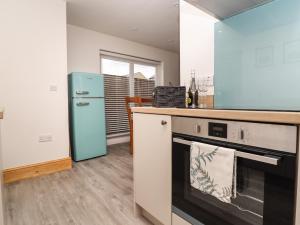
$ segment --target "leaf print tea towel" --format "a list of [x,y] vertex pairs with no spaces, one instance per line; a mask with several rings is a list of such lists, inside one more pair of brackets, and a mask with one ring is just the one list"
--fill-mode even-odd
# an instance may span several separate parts
[[231,198],[236,198],[236,165],[235,150],[206,144],[202,143],[194,142],[191,144],[190,159],[190,176],[191,186],[199,190],[204,193],[211,195],[217,198],[221,201],[227,203],[231,203]]

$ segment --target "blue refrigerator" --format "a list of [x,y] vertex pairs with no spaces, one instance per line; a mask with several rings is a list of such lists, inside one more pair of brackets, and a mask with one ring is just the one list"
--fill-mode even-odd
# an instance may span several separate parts
[[101,156],[106,155],[107,151],[106,138],[105,110],[104,91],[104,80],[102,75],[85,73],[73,73],[68,75],[69,93],[69,103],[71,147],[72,157],[74,161],[79,161]]

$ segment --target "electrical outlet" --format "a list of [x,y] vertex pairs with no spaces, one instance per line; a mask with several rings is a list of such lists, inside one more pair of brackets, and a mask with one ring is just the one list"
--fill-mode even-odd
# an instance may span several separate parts
[[39,138],[39,142],[52,142],[52,135],[40,135]]

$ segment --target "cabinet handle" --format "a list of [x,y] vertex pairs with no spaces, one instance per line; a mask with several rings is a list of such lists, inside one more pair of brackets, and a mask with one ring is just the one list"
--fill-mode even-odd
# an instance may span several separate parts
[[201,126],[199,125],[197,125],[196,128],[197,133],[201,133]]
[[79,102],[75,105],[80,106],[87,106],[91,104],[88,102]]
[[89,93],[89,91],[76,91],[76,94],[81,95],[88,95]]
[[161,125],[166,125],[167,123],[167,121],[163,120],[161,121]]
[[241,130],[240,132],[240,136],[241,140],[244,140],[245,136],[244,130]]

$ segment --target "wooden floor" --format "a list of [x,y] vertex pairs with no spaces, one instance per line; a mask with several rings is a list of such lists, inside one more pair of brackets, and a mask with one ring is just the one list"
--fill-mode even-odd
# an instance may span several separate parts
[[142,218],[135,218],[133,214],[133,183],[132,158],[128,152],[128,144],[111,146],[107,156],[81,162],[75,164],[72,170],[10,184],[5,187],[5,210],[7,221],[7,225],[129,225],[133,224],[142,225],[149,225],[150,223]]

